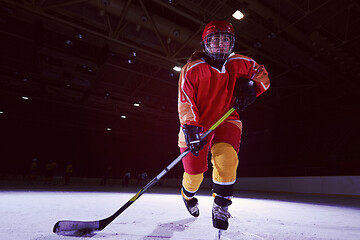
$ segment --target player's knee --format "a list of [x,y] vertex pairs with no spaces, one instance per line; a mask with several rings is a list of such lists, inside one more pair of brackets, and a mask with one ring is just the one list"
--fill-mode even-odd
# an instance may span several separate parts
[[212,146],[211,150],[213,161],[213,162],[221,168],[226,167],[237,167],[238,163],[238,156],[234,148],[230,144],[226,143],[217,143]]
[[221,182],[230,182],[235,181],[236,177],[236,172],[238,164],[238,157],[237,153],[234,148],[230,144],[224,143],[217,143],[212,146],[211,150],[212,156],[212,162],[214,170],[213,173],[213,180]]
[[185,189],[190,192],[194,192],[197,191],[201,184],[203,180],[203,173],[194,175],[189,174],[185,172],[184,171],[183,180],[182,184]]

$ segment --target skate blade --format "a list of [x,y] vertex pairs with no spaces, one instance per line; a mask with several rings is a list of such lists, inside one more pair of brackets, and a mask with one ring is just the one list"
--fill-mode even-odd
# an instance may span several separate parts
[[223,238],[221,238],[223,231],[224,230],[219,229],[218,229],[215,236],[215,240],[219,240]]
[[228,238],[222,235],[224,234],[222,233],[226,230],[217,229],[216,235],[215,236],[215,240],[230,240],[230,238]]

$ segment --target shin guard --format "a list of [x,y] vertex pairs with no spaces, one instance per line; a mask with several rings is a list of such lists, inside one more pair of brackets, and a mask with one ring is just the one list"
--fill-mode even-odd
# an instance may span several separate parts
[[236,175],[238,163],[238,157],[237,153],[233,147],[233,146],[227,143],[219,142],[221,143],[216,143],[212,146],[211,151],[212,155],[213,173],[212,178],[213,182],[213,186],[212,186],[214,194],[230,200],[233,195],[233,187],[235,183],[236,179]]
[[194,196],[198,190],[203,180],[203,173],[195,175],[191,175],[185,172],[184,171],[182,185],[182,190],[181,192],[183,196],[186,200],[189,200],[194,197]]

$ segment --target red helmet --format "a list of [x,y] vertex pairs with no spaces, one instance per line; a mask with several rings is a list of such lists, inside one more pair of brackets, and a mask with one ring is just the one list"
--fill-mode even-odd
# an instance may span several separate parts
[[206,25],[202,35],[202,44],[204,51],[208,56],[214,60],[220,60],[222,61],[227,59],[232,52],[234,48],[235,42],[234,29],[232,25],[227,21],[221,20],[223,21],[212,21]]
[[202,36],[202,40],[204,41],[206,37],[210,34],[217,32],[227,32],[232,34],[233,36],[234,34],[234,29],[231,23],[227,21],[223,20],[219,21],[212,21],[207,24],[204,29]]

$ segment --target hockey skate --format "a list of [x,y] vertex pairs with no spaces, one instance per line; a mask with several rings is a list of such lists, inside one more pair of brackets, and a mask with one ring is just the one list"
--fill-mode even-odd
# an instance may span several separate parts
[[228,211],[228,206],[232,204],[231,200],[230,200],[216,196],[214,200],[212,211],[212,219],[214,228],[216,228],[222,230],[227,230],[228,228],[228,220],[231,216],[229,212]]
[[200,216],[199,215],[198,201],[195,197],[189,200],[187,200],[183,197],[184,202],[187,209],[192,216],[196,217]]

